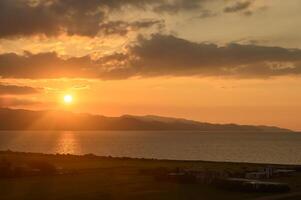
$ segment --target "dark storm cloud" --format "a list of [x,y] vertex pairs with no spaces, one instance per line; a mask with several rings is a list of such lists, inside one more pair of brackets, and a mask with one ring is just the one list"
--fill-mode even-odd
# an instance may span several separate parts
[[296,75],[301,75],[301,50],[297,49],[289,49],[277,47],[268,47],[255,45],[229,44],[225,46],[218,46],[214,44],[192,42],[169,35],[162,35],[156,34],[148,39],[142,37],[134,44],[128,46],[125,52],[102,57],[94,61],[88,56],[76,58],[62,59],[54,53],[33,54],[27,53],[25,55],[7,54],[0,55],[0,75],[4,78],[50,78],[69,77],[74,78],[79,77],[88,78],[111,79],[124,79],[132,77],[179,76],[229,76],[239,78],[265,78],[277,76]]
[[231,5],[226,7],[224,10],[224,12],[230,13],[235,12],[245,11],[246,10],[251,6],[252,2],[253,1],[238,1]]
[[107,20],[111,12],[125,10],[128,6],[136,8],[140,10],[152,10],[156,12],[178,12],[184,10],[194,10],[200,8],[202,2],[207,1],[208,0],[86,0],[41,0],[34,3],[30,0],[0,0],[0,37],[28,36],[38,34],[43,34],[49,36],[55,36],[63,32],[67,33],[69,35],[96,36],[98,32],[101,32],[101,24]]
[[15,85],[3,84],[0,83],[0,95],[21,95],[34,94],[39,92],[39,90],[35,88],[26,86],[19,86]]

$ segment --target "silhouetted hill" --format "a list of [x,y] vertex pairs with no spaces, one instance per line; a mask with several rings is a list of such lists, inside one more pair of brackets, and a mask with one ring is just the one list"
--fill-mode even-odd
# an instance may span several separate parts
[[291,130],[276,127],[260,126],[239,125],[233,124],[215,124],[205,123],[183,119],[171,118],[155,116],[136,116],[126,115],[119,117],[107,117],[98,115],[84,114],[76,114],[71,112],[61,111],[40,111],[16,110],[5,108],[0,108],[0,129],[3,130],[189,130],[212,131],[270,131],[277,132],[284,131],[286,132]]

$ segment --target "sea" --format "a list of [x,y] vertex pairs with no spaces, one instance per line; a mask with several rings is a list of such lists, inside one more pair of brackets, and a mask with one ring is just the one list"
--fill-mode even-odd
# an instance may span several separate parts
[[282,164],[301,164],[301,133],[242,132],[212,132],[190,131],[0,131],[0,150],[8,150],[22,152],[34,152],[52,154],[74,154],[78,155],[91,154],[102,156],[141,158],[180,160],[224,161],[231,162],[265,163]]

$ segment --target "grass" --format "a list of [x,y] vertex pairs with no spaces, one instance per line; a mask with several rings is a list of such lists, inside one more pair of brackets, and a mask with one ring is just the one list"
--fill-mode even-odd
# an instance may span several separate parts
[[[253,199],[268,194],[262,194],[233,192],[218,189],[214,187],[200,184],[184,184],[169,182],[160,182],[155,180],[154,177],[147,174],[141,173],[141,171],[159,168],[173,169],[178,168],[186,168],[218,170],[239,171],[247,169],[255,169],[263,165],[258,164],[236,163],[203,162],[191,161],[176,161],[116,158],[88,156],[51,155],[24,153],[0,152],[0,160],[5,158],[16,165],[26,162],[39,161],[50,163],[60,169],[61,174],[29,177],[9,178],[0,179],[0,199],[3,200],[54,200],[69,200],[67,199],[77,200],[81,199],[88,200],[100,199],[111,200],[135,200],[139,200],[186,200],[195,199],[214,200],[223,199],[227,200],[246,199]],[[297,185],[296,180],[292,181]]]

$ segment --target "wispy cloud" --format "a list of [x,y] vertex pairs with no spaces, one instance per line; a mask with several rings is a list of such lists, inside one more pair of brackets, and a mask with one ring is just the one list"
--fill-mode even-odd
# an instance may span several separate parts
[[0,83],[0,95],[26,95],[39,93],[41,89],[39,89],[27,86],[22,86],[7,84]]

